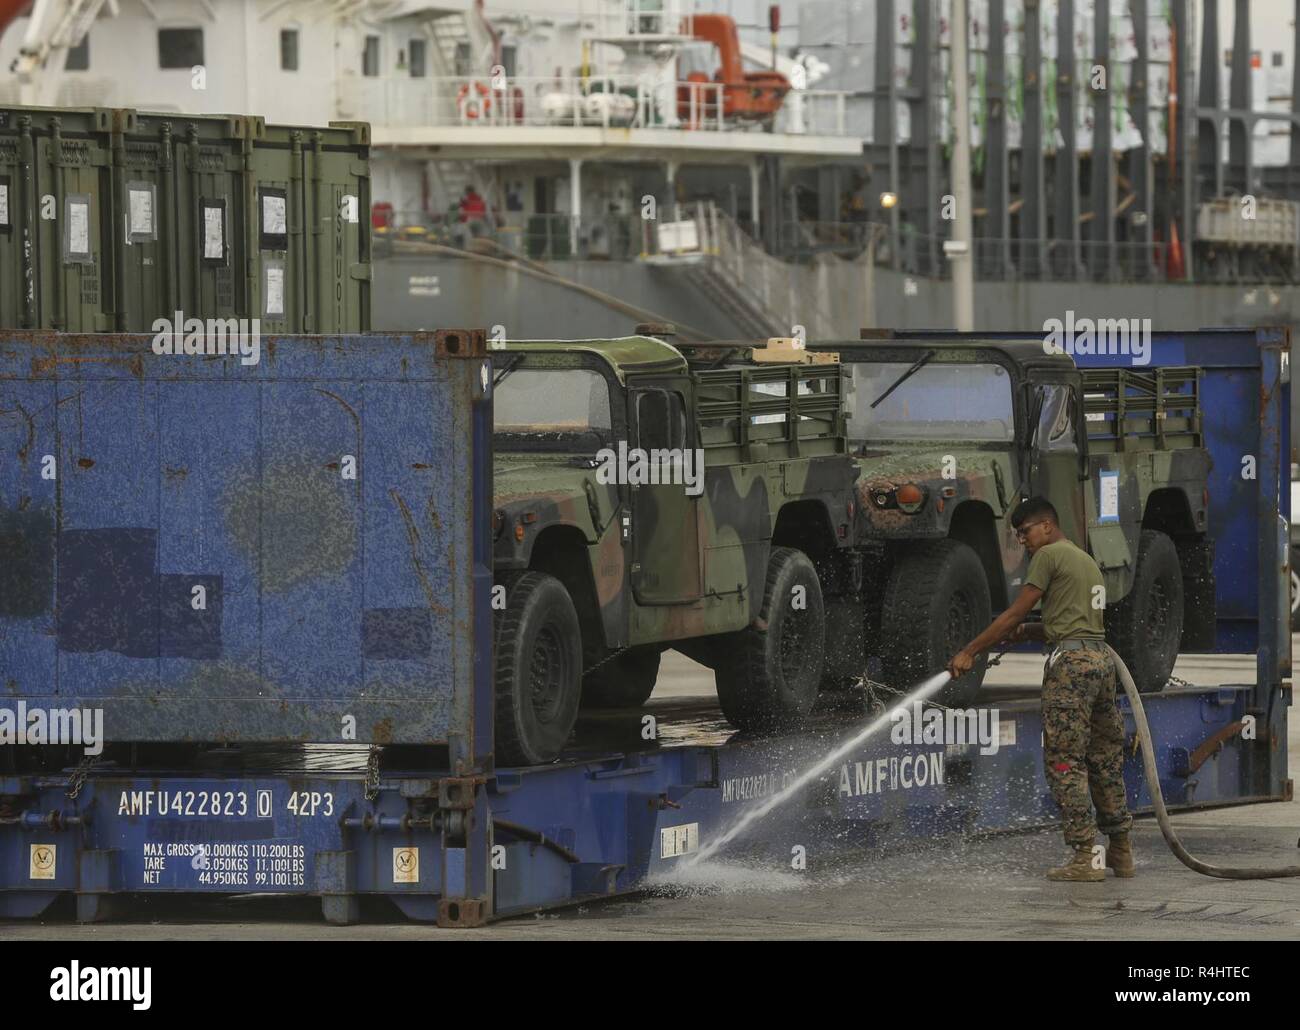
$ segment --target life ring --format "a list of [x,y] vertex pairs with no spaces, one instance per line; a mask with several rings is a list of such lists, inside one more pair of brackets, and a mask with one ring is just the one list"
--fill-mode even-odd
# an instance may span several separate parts
[[[457,106],[462,117],[472,120],[477,120],[481,116],[487,116],[491,110],[491,94],[487,86],[480,82],[476,81],[472,83],[466,83],[461,86],[457,95]],[[471,90],[478,95],[471,97]]]

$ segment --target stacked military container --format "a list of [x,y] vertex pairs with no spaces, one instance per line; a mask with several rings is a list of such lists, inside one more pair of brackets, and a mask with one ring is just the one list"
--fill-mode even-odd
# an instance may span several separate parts
[[25,329],[46,328],[85,332],[113,329],[104,288],[103,254],[111,229],[108,219],[113,111],[102,109],[72,109],[10,108],[0,110],[0,326]]
[[261,118],[249,118],[248,184],[256,193],[250,223],[250,245],[257,251],[259,272],[252,283],[254,314],[262,319],[264,327],[276,332],[318,332],[369,327],[370,219],[368,156],[369,128],[363,123],[333,123],[327,130],[265,125]]
[[261,118],[247,116],[155,114],[127,110],[0,107],[0,327],[88,332],[109,331],[149,332],[157,318],[258,318],[267,333],[341,333],[367,330],[370,318],[368,126],[349,122],[318,129],[266,126]]

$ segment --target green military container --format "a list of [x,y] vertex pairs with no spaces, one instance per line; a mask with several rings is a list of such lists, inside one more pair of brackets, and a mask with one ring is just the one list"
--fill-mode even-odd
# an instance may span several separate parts
[[107,261],[111,211],[112,110],[90,108],[73,109],[0,107],[0,327],[45,328],[74,332],[94,332],[113,328]]
[[171,318],[179,311],[188,317],[215,318],[250,317],[251,294],[246,283],[247,249],[244,229],[246,117],[231,115],[184,115],[123,110],[115,112],[114,196],[120,215],[115,221],[114,251],[116,328],[124,331],[147,332],[159,316]]
[[259,318],[265,333],[335,333],[365,331],[370,324],[369,128],[361,123],[336,123],[327,128],[268,126],[258,116],[152,113],[126,109],[0,108],[0,327],[150,332],[157,318]]
[[253,314],[261,319],[264,332],[352,333],[370,328],[369,126],[362,123],[332,123],[328,129],[267,125],[259,118],[248,119],[253,196],[249,212],[249,234],[255,272]]

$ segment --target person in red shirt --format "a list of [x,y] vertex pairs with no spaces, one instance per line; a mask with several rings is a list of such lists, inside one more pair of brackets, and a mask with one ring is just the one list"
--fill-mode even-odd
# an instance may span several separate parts
[[478,222],[486,220],[487,212],[487,206],[483,197],[476,191],[472,185],[466,185],[459,206],[459,221],[463,223]]

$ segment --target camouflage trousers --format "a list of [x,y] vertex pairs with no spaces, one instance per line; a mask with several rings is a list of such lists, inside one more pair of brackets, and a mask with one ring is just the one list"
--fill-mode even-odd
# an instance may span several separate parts
[[1124,724],[1116,706],[1116,674],[1109,655],[1098,650],[1081,649],[1055,652],[1045,668],[1042,695],[1045,772],[1053,796],[1062,811],[1064,838],[1072,848],[1092,847],[1098,830],[1108,835],[1128,832],[1133,821],[1127,810],[1123,770]]

